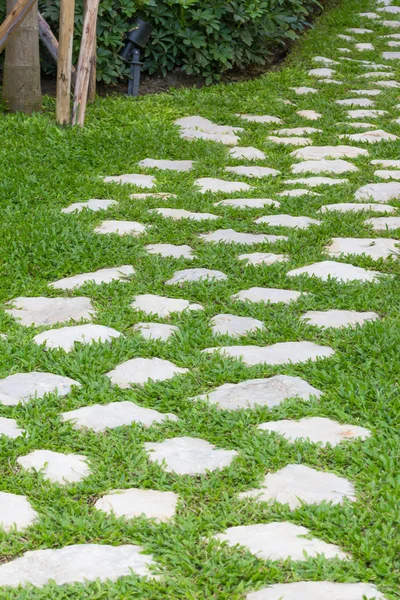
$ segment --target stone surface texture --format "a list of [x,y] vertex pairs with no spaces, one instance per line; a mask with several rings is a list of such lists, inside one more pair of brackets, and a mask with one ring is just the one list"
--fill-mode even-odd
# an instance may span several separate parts
[[196,221],[211,220],[215,220],[219,218],[219,217],[213,214],[207,213],[202,213],[192,212],[184,209],[164,208],[156,208],[149,211],[159,215],[166,218],[170,218],[174,220],[187,219]]
[[262,321],[249,317],[245,317],[229,314],[220,314],[213,317],[210,321],[211,328],[214,335],[228,335],[232,337],[239,337],[260,330],[265,330],[265,326]]
[[[226,280],[227,276],[219,270],[208,269],[204,268],[194,268],[192,269],[186,269],[175,272],[172,278],[166,281],[166,285],[181,285],[188,282],[215,281],[219,281]],[[196,309],[198,309],[198,305],[196,305]]]
[[374,230],[377,231],[394,230],[400,228],[400,217],[380,217],[376,218],[370,218],[365,220],[365,225],[371,225]]
[[83,319],[91,321],[92,317],[96,314],[90,299],[85,297],[64,298],[28,297],[19,297],[7,303],[10,308],[5,309],[5,312],[13,317],[23,326],[46,326],[66,322],[72,320],[79,321]]
[[93,230],[97,234],[116,234],[120,236],[129,235],[137,236],[141,234],[146,232],[146,226],[140,223],[134,221],[114,220],[105,220]]
[[80,202],[74,203],[65,208],[61,210],[62,213],[67,214],[74,213],[78,213],[85,209],[90,210],[96,212],[102,210],[107,210],[109,207],[118,205],[118,202],[114,200],[98,199],[91,199],[84,202]]
[[308,360],[314,361],[332,356],[334,354],[334,350],[328,346],[318,345],[312,342],[303,341],[301,342],[283,342],[264,347],[256,346],[230,346],[214,348],[207,348],[202,352],[210,354],[217,352],[225,357],[243,361],[248,366],[253,366],[261,364],[278,365],[291,363],[296,364],[309,361]]
[[328,281],[330,279],[336,279],[341,282],[344,283],[355,281],[366,282],[373,282],[377,280],[380,273],[351,265],[349,264],[332,261],[322,261],[307,266],[292,270],[287,273],[287,276],[292,277],[303,275],[307,275],[311,277],[316,277],[324,281]]
[[350,255],[365,255],[377,260],[381,257],[385,259],[389,257],[398,255],[400,241],[398,240],[386,238],[333,238],[331,244],[327,246],[327,252],[331,257]]
[[238,256],[238,260],[245,261],[247,265],[257,266],[264,265],[269,266],[278,262],[286,262],[290,259],[286,255],[280,254],[269,253],[255,252],[256,253],[243,254]]
[[156,186],[154,177],[149,175],[135,174],[125,174],[118,176],[112,176],[104,177],[103,180],[106,183],[110,183],[127,184],[134,185],[141,188],[146,188],[150,189]]
[[268,288],[254,287],[247,290],[243,290],[231,296],[231,300],[237,300],[247,302],[261,302],[274,304],[279,303],[283,303],[287,304],[297,300],[302,296],[301,292],[277,288]]
[[322,221],[304,216],[294,216],[282,214],[283,215],[274,215],[261,217],[255,220],[255,223],[260,224],[267,224],[271,226],[280,226],[285,227],[302,229],[306,229],[312,225],[320,225]]
[[231,229],[222,229],[206,234],[200,234],[199,237],[207,242],[228,244],[229,243],[235,243],[245,245],[250,245],[268,242],[273,243],[278,241],[288,239],[284,236],[261,234],[255,234],[238,232]]
[[296,158],[308,160],[340,159],[343,158],[356,158],[360,156],[368,156],[368,150],[363,149],[352,146],[347,146],[339,145],[337,146],[315,146],[294,151],[290,155]]
[[99,325],[90,325],[83,325],[67,327],[46,331],[35,336],[32,340],[38,345],[44,344],[46,349],[61,349],[67,352],[74,350],[75,343],[85,344],[110,342],[114,339],[119,337],[123,334],[112,328]]
[[198,304],[192,304],[188,301],[184,299],[163,297],[161,296],[149,294],[143,294],[135,297],[134,301],[131,303],[131,307],[141,311],[148,315],[157,315],[162,318],[167,318],[174,313],[180,313],[186,311],[204,310],[202,306]]
[[146,168],[153,168],[163,170],[168,170],[181,172],[182,171],[190,171],[193,167],[193,161],[189,160],[159,160],[148,158],[138,162],[139,166]]
[[11,406],[20,404],[25,404],[34,398],[41,399],[47,394],[52,394],[56,393],[59,397],[65,396],[71,392],[73,386],[80,387],[80,383],[70,378],[50,373],[36,371],[28,373],[19,373],[12,375],[0,380],[0,404]]
[[385,203],[391,200],[396,200],[400,198],[400,182],[389,182],[391,183],[386,183],[368,184],[358,189],[355,194],[355,200],[373,200],[379,203]]
[[174,335],[180,331],[178,327],[176,326],[165,324],[147,322],[143,322],[135,325],[132,329],[141,333],[142,336],[147,340],[153,340],[168,341],[170,337]]
[[261,590],[247,594],[246,600],[384,600],[384,596],[380,593],[374,585],[366,583],[339,583],[328,581],[301,581],[292,583],[275,584]]
[[[22,531],[35,523],[38,519],[38,515],[26,497],[21,495],[0,491],[0,530],[4,530],[7,533],[15,529],[17,531]],[[1,570],[2,568],[0,564],[0,586],[1,584]]]
[[125,265],[118,267],[101,269],[91,273],[85,273],[65,278],[50,284],[48,286],[55,289],[70,290],[79,287],[87,283],[94,283],[98,285],[120,280],[126,280],[135,273],[133,267],[129,265]]
[[308,324],[323,328],[334,328],[349,327],[363,324],[368,321],[373,321],[380,318],[376,312],[359,312],[351,310],[334,310],[320,311],[308,311],[303,315],[300,318]]
[[130,519],[141,516],[150,519],[154,519],[158,522],[165,522],[171,519],[175,514],[177,505],[179,498],[174,492],[132,488],[124,490],[112,490],[107,494],[101,497],[95,504],[95,508],[108,514],[113,514],[117,517],[123,517]]
[[106,374],[113,384],[123,388],[128,388],[132,385],[145,385],[149,380],[154,381],[164,381],[170,379],[178,374],[184,374],[190,371],[188,369],[178,367],[170,361],[157,358],[134,358],[118,365],[116,368]]
[[219,192],[230,193],[234,193],[242,191],[247,191],[251,189],[251,186],[243,182],[235,182],[209,177],[197,179],[193,184],[198,187],[201,193],[209,193],[207,192],[215,193]]
[[[15,439],[21,436],[25,433],[25,430],[19,427],[17,421],[14,419],[4,417],[0,417],[0,436],[4,436],[11,439]],[[1,401],[1,393],[0,395],[0,403]]]
[[24,469],[30,471],[41,471],[45,479],[62,485],[79,482],[90,475],[91,471],[88,465],[86,456],[74,454],[65,454],[48,450],[34,450],[34,451],[17,459],[17,463]]
[[150,254],[159,255],[163,257],[179,258],[183,258],[191,260],[195,258],[195,256],[191,247],[187,245],[181,245],[165,244],[159,243],[161,244],[150,244],[145,247],[146,251]]

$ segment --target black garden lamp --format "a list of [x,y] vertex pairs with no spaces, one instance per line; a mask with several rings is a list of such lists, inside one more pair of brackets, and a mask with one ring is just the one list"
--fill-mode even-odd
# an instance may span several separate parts
[[139,90],[142,63],[140,61],[140,51],[146,47],[152,32],[152,27],[142,19],[139,18],[133,23],[131,28],[126,35],[124,47],[121,52],[121,56],[126,62],[130,64],[130,72],[128,88],[128,96],[138,96]]

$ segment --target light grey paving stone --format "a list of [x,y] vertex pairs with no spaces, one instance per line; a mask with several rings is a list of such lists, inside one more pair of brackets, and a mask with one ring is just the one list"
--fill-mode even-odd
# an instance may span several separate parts
[[323,173],[340,174],[350,172],[357,172],[358,168],[353,164],[341,159],[333,160],[322,159],[320,160],[311,160],[305,161],[292,165],[291,170],[294,174],[311,173],[316,174]]
[[381,23],[382,25],[393,28],[399,28],[400,26],[400,21],[396,20],[382,20]]
[[332,473],[316,470],[305,465],[297,464],[290,464],[274,473],[267,473],[259,487],[239,494],[239,498],[253,498],[263,502],[271,502],[275,501],[282,504],[287,504],[293,510],[305,504],[319,504],[323,502],[329,502],[333,504],[342,504],[346,498],[351,501],[356,501],[354,486],[346,479]]
[[243,198],[241,199],[228,199],[224,200],[214,203],[214,206],[228,206],[234,208],[263,208],[266,206],[280,207],[280,203],[275,200],[264,198]]
[[400,34],[396,33],[398,34],[394,33],[396,34],[392,34],[381,36],[378,37],[381,39],[400,39]]
[[30,585],[40,588],[53,581],[58,585],[68,584],[77,582],[82,583],[93,581],[115,581],[124,576],[131,576],[132,572],[139,576],[153,577],[149,567],[155,564],[152,556],[142,554],[143,548],[139,546],[131,545],[114,546],[102,544],[78,544],[55,549],[50,549],[30,551],[11,561],[0,565],[0,586],[7,586],[14,587]]
[[358,51],[373,51],[374,49],[374,48],[373,44],[369,43],[357,43],[356,42],[355,47]]
[[24,326],[45,326],[65,322],[72,320],[79,321],[83,319],[91,321],[96,312],[92,305],[91,300],[85,297],[64,298],[28,297],[19,297],[6,304],[11,307],[4,310],[5,312],[14,318],[20,324]]
[[400,46],[400,42],[396,41],[391,41],[387,42],[388,46],[391,47],[398,47]]
[[229,150],[229,154],[234,158],[237,159],[260,160],[266,159],[266,155],[260,150],[254,147],[234,147]]
[[176,198],[177,196],[178,195],[166,192],[154,192],[150,193],[136,193],[129,195],[129,198],[132,199],[140,200],[153,199],[166,200],[170,198]]
[[278,215],[264,216],[259,218],[255,220],[255,223],[260,224],[267,224],[271,226],[278,226],[294,228],[305,229],[312,225],[320,225],[322,221],[304,216],[294,216],[282,214]]
[[312,127],[296,127],[294,128],[286,128],[274,130],[273,133],[280,136],[287,136],[285,135],[294,136],[301,136],[305,134],[321,133],[324,130]]
[[187,269],[176,271],[171,279],[168,280],[164,283],[167,285],[182,285],[188,282],[211,281],[221,281],[227,279],[227,275],[222,272],[218,270],[209,269],[203,268],[194,268],[192,269]]
[[387,81],[377,81],[376,84],[377,85],[384,88],[400,88],[400,83],[395,80],[391,80]]
[[356,255],[360,256],[365,255],[377,260],[381,258],[385,259],[389,257],[398,255],[400,250],[399,245],[400,241],[398,240],[386,238],[332,238],[332,242],[326,248],[329,255],[333,257],[349,255]]
[[173,492],[133,488],[122,490],[112,490],[97,501],[94,506],[96,509],[109,514],[113,514],[117,517],[124,517],[127,519],[132,519],[136,517],[144,517],[148,519],[154,519],[158,522],[166,522],[174,517],[179,497]]
[[290,87],[289,89],[293,90],[297,95],[301,95],[312,94],[318,93],[318,90],[314,88],[303,86],[299,87]]
[[291,101],[287,99],[279,99],[283,104],[292,106],[296,106],[296,104]]
[[350,557],[341,551],[338,546],[323,541],[317,538],[305,538],[311,532],[305,527],[288,522],[273,522],[266,524],[260,524],[232,527],[223,532],[212,537],[231,546],[243,546],[250,552],[261,559],[275,561],[285,560],[290,558],[294,561],[306,561],[308,557],[315,557],[322,554],[326,559],[333,558],[346,559]]
[[400,170],[377,170],[374,172],[374,176],[383,179],[391,179],[400,180]]
[[246,265],[249,266],[251,265],[254,266],[264,265],[269,266],[278,262],[287,262],[289,259],[289,257],[283,254],[266,253],[258,252],[253,253],[238,255],[238,259],[242,261],[246,261]]
[[345,47],[341,47],[337,48],[338,51],[342,53],[351,54],[352,52],[349,48]]
[[347,28],[346,31],[350,32],[349,33],[359,34],[363,35],[361,34],[373,33],[373,30],[366,28]]
[[343,83],[343,81],[331,79],[318,79],[318,82],[321,83],[331,84],[342,85]]
[[104,177],[103,180],[105,183],[109,183],[128,184],[143,188],[154,188],[156,184],[154,176],[139,174],[125,174],[118,176]]
[[400,12],[400,7],[398,6],[393,6],[389,5],[377,9],[378,12],[388,13],[395,14],[399,14]]
[[268,167],[256,166],[234,166],[232,167],[226,167],[225,171],[239,175],[251,178],[261,178],[275,176],[279,175],[280,171]]
[[[14,529],[17,531],[22,531],[33,524],[38,520],[38,515],[26,497],[22,495],[18,495],[11,493],[0,491],[0,530],[3,530],[8,533]],[[1,573],[2,567],[0,564],[0,585],[2,584],[1,579]]]
[[112,206],[118,205],[118,202],[114,200],[90,199],[90,200],[83,202],[74,203],[65,208],[61,210],[62,213],[67,214],[74,213],[78,213],[85,209],[90,210],[96,212],[102,210],[106,210]]
[[[395,73],[391,72],[381,71],[370,71],[372,72],[367,72],[357,76],[359,78],[364,78],[375,79],[379,78],[383,79],[387,79],[395,76]],[[375,85],[380,85],[380,82],[375,82],[374,81]]]
[[385,110],[369,109],[357,109],[355,110],[351,110],[347,111],[348,118],[351,119],[374,118],[375,118],[389,114]]
[[165,324],[146,322],[142,322],[135,325],[132,329],[136,331],[140,332],[143,337],[148,340],[153,340],[168,341],[170,337],[174,335],[180,331],[178,327],[176,326]]
[[368,156],[368,150],[363,149],[352,146],[339,145],[337,146],[315,146],[311,148],[306,148],[294,151],[290,155],[298,159],[313,160],[333,159],[350,158],[356,158],[360,156]]
[[250,122],[261,123],[283,123],[282,119],[274,116],[266,115],[260,115],[240,114],[236,114],[236,116],[240,118]]
[[256,234],[237,232],[231,229],[221,229],[207,234],[200,234],[199,238],[207,242],[218,243],[235,243],[245,245],[250,245],[269,242],[270,243],[274,243],[278,241],[287,240],[287,236],[281,236],[262,234]]
[[320,208],[318,212],[325,213],[334,211],[341,212],[353,212],[371,211],[380,213],[391,212],[397,210],[392,206],[376,204],[356,203],[339,203],[337,204],[325,205]]
[[344,34],[338,34],[337,37],[346,41],[354,41],[355,38],[351,36]]
[[376,282],[381,273],[344,263],[333,261],[322,261],[292,270],[287,273],[287,277],[295,277],[301,275],[306,275],[312,277],[317,277],[323,281],[327,281],[330,279],[337,279],[339,282],[344,283],[355,281],[366,282]]
[[160,255],[163,257],[182,258],[191,260],[195,258],[195,255],[193,254],[193,250],[190,246],[186,245],[160,244],[150,244],[145,247],[145,249],[149,254]]
[[136,273],[132,266],[128,265],[124,265],[119,267],[101,269],[91,273],[85,273],[61,279],[53,283],[49,284],[49,287],[56,289],[66,290],[70,290],[81,286],[88,282],[97,284],[98,285],[115,281],[126,280]]
[[91,474],[91,470],[87,462],[87,457],[83,455],[69,454],[65,454],[48,450],[34,450],[34,451],[17,459],[17,463],[24,469],[30,471],[41,471],[45,479],[62,485],[79,482]]
[[282,145],[303,146],[307,146],[312,145],[313,141],[309,138],[301,137],[285,137],[271,136],[267,136],[266,139],[274,143]]
[[332,64],[336,65],[340,64],[336,61],[326,57],[320,56],[316,56],[312,58],[313,62],[315,62],[325,64]]
[[369,200],[371,199],[378,203],[385,203],[391,200],[395,200],[400,198],[400,182],[392,182],[388,183],[368,184],[363,186],[356,191],[355,196],[355,200]]
[[168,170],[181,172],[182,171],[190,171],[193,167],[193,161],[189,160],[157,160],[148,158],[138,162],[139,166],[146,168],[154,168],[162,170]]
[[175,120],[174,124],[184,129],[192,129],[201,131],[206,133],[223,134],[233,134],[239,131],[243,131],[243,128],[239,127],[235,127],[222,125],[218,125],[214,123],[210,120],[200,116],[191,116],[185,117]]
[[321,118],[322,114],[317,112],[314,110],[300,110],[295,113],[302,117],[309,120],[317,120]]
[[334,69],[328,68],[318,68],[316,69],[312,69],[308,71],[308,75],[312,77],[315,77],[332,78],[333,76],[336,72]]
[[138,423],[145,427],[150,427],[156,423],[161,423],[168,419],[176,422],[179,419],[173,413],[161,413],[157,410],[145,408],[128,401],[122,401],[120,402],[114,402],[104,405],[97,404],[76,409],[72,411],[62,413],[61,416],[62,421],[72,423],[74,429],[90,429],[97,433],[105,430]]
[[181,475],[198,475],[224,468],[230,465],[233,459],[238,455],[238,451],[219,449],[212,444],[202,439],[185,436],[164,440],[166,441],[155,443],[145,443],[144,446],[150,460],[161,465],[164,470]]
[[393,167],[397,169],[400,169],[400,160],[394,160],[386,159],[388,160],[382,159],[376,159],[371,161],[372,166],[373,165],[380,165],[383,167]]
[[[4,417],[0,417],[0,436],[4,436],[11,439],[15,439],[21,436],[25,433],[25,430],[19,427],[17,421],[14,419]],[[1,401],[2,395],[0,392],[0,403]]]
[[136,296],[131,304],[131,307],[141,311],[148,315],[157,315],[162,318],[167,318],[174,313],[180,313],[186,311],[204,310],[203,306],[199,304],[191,304],[188,300],[176,298],[171,298],[148,294]]
[[373,20],[382,18],[379,15],[374,12],[365,12],[363,13],[359,13],[359,16],[363,18],[368,18]]
[[329,185],[327,186],[338,185],[348,183],[348,180],[343,178],[341,179],[336,179],[328,177],[320,177],[312,177],[286,180],[285,184],[289,184],[296,185],[294,184],[306,185],[310,187],[317,187],[321,185]]
[[359,96],[376,96],[381,94],[382,92],[381,90],[371,89],[353,89],[349,92]]
[[349,139],[356,142],[375,143],[386,141],[394,141],[400,138],[393,134],[377,129],[378,130],[369,131],[350,135],[346,134],[338,136],[341,139]]
[[335,446],[342,442],[359,438],[363,440],[370,436],[371,432],[365,428],[349,424],[342,424],[330,419],[322,417],[306,417],[297,421],[291,420],[270,421],[259,425],[257,429],[265,431],[273,432],[283,436],[290,442],[294,442],[298,440],[307,440],[313,443],[320,444],[323,448],[328,444]]
[[44,344],[46,349],[62,349],[67,352],[74,350],[75,343],[88,344],[96,342],[102,343],[106,342],[110,342],[114,339],[119,337],[123,334],[112,328],[99,325],[87,324],[89,325],[82,325],[67,327],[46,331],[37,335],[32,340],[38,345]]
[[370,107],[375,105],[375,102],[367,98],[353,98],[351,99],[337,100],[335,101],[337,105],[344,106],[353,106],[366,107]]
[[274,288],[254,287],[241,291],[231,296],[231,300],[236,300],[248,302],[261,302],[273,304],[279,303],[283,303],[287,304],[298,299],[302,296],[302,293],[297,291]]
[[287,190],[276,195],[283,197],[298,197],[307,195],[308,196],[321,196],[321,194],[319,194],[308,189],[295,189],[291,190]]
[[213,317],[210,321],[211,328],[214,335],[228,335],[232,337],[238,337],[246,335],[249,333],[255,332],[261,330],[265,330],[265,326],[262,321],[249,317],[245,317],[229,314],[220,314]]
[[99,234],[116,234],[120,236],[129,235],[138,236],[141,234],[146,232],[147,228],[146,226],[140,223],[134,221],[112,220],[105,220],[98,226],[94,229],[94,233]]
[[195,181],[194,185],[198,187],[201,193],[205,193],[209,192],[216,193],[216,192],[233,193],[243,191],[247,191],[251,189],[251,186],[243,182],[235,182],[214,178],[200,178]]
[[221,410],[237,410],[251,408],[258,406],[264,406],[271,408],[279,405],[289,398],[297,398],[303,401],[309,401],[313,396],[317,399],[321,396],[322,392],[308,384],[306,381],[298,377],[283,375],[278,375],[264,379],[254,379],[241,382],[237,384],[227,383],[220,386],[213,391],[193,398],[193,400],[206,400]]
[[384,596],[380,593],[374,585],[366,583],[338,583],[327,581],[301,581],[299,582],[280,584],[275,584],[247,595],[245,600],[334,600],[338,599],[343,600],[384,600]]
[[386,51],[382,53],[382,57],[387,60],[399,60],[400,58],[400,52],[392,51]]
[[179,368],[172,362],[154,357],[155,358],[135,358],[122,363],[114,369],[106,374],[113,384],[124,389],[129,388],[133,385],[143,385],[151,381],[163,381],[168,380],[179,374],[186,374],[190,370],[185,368]]
[[62,397],[70,393],[73,387],[79,387],[82,385],[77,381],[70,378],[50,373],[42,372],[19,373],[0,379],[0,404],[11,406],[28,403],[32,398],[42,399],[47,394],[57,394],[57,396]]
[[326,311],[308,311],[300,317],[300,319],[307,322],[307,324],[316,326],[322,328],[334,328],[349,327],[357,325],[361,325],[368,321],[373,321],[380,318],[376,312],[359,312],[351,310],[328,310]]
[[399,229],[400,227],[400,217],[380,217],[376,218],[370,218],[365,220],[365,224],[371,225],[375,231],[381,231]]
[[242,359],[247,366],[253,366],[261,364],[277,365],[290,363],[295,364],[306,362],[310,360],[314,361],[332,356],[334,354],[334,350],[328,346],[324,346],[318,345],[312,342],[304,341],[300,342],[284,342],[262,347],[258,346],[232,346],[209,348],[202,351],[207,354],[219,353],[223,356],[238,360]]
[[360,122],[348,122],[350,123],[344,122],[339,122],[341,123],[337,123],[337,125],[341,125],[355,129],[372,129],[378,127],[375,125],[370,123]]
[[155,208],[148,211],[152,213],[155,213],[165,218],[170,218],[174,220],[180,220],[185,219],[197,221],[210,220],[215,220],[219,218],[218,216],[208,213],[202,213],[192,212],[184,209],[164,208]]

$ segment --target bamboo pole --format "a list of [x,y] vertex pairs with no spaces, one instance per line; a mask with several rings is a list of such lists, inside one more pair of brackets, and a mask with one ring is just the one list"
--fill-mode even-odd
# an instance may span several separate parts
[[[45,45],[57,65],[58,62],[58,52],[59,44],[57,39],[52,32],[50,27],[47,22],[39,11],[38,15],[39,25],[39,31],[40,37],[44,45]],[[76,71],[75,67],[72,64],[71,69],[72,88],[75,83]]]
[[56,119],[58,123],[65,124],[69,122],[70,114],[71,73],[72,67],[72,53],[74,26],[74,18],[75,0],[61,0],[60,5],[60,31],[59,38],[57,78],[56,111]]
[[[91,58],[90,77],[89,81],[88,94],[88,102],[91,103],[95,101],[96,91],[96,73],[97,51],[97,44],[95,39],[95,41]],[[84,0],[84,14],[87,9],[88,0]]]
[[18,0],[18,1],[8,15],[0,27],[0,53],[2,52],[12,34],[15,33],[37,1],[38,0]]

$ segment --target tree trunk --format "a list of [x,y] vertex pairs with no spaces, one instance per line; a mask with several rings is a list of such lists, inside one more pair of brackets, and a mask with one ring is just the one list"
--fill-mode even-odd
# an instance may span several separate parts
[[[38,16],[37,2],[30,11],[17,31],[7,43],[5,53],[2,98],[11,112],[21,111],[28,114],[41,109],[41,95],[40,72],[38,17]],[[18,0],[7,0],[7,13],[11,11]]]

